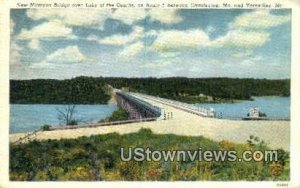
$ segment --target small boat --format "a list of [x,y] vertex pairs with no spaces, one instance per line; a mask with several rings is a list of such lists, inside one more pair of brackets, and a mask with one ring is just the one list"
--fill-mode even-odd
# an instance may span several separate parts
[[249,113],[248,112],[247,117],[242,118],[242,120],[268,120],[270,119],[266,117],[268,116],[264,113],[262,111],[261,113],[258,107],[253,107],[255,108],[250,108]]

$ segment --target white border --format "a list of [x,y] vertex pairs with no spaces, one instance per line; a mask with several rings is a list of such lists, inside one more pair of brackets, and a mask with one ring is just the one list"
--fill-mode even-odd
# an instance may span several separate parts
[[[9,177],[8,168],[9,162],[8,158],[9,154],[9,73],[9,28],[9,14],[10,8],[17,8],[17,2],[33,2],[44,3],[63,2],[61,1],[49,0],[45,1],[39,0],[0,0],[0,85],[0,166],[0,188],[5,187],[13,187],[32,188],[44,186],[42,188],[63,187],[83,187],[87,188],[92,187],[97,187],[101,186],[113,188],[117,186],[128,187],[134,187],[138,188],[143,187],[150,187],[157,186],[162,187],[171,186],[174,188],[179,188],[188,187],[190,188],[202,186],[207,187],[264,187],[282,187],[277,185],[278,182],[271,181],[251,182],[242,181],[228,182],[220,182],[213,181],[209,182],[205,181],[189,182],[10,182]],[[291,170],[290,181],[287,181],[289,187],[300,187],[300,102],[300,47],[300,1],[296,0],[292,1],[293,0],[261,0],[263,1],[253,0],[244,1],[238,0],[166,0],[151,0],[152,3],[187,3],[189,4],[193,2],[212,4],[216,3],[220,4],[225,3],[230,3],[230,4],[242,2],[263,3],[281,3],[284,8],[292,8],[292,42],[291,87],[291,147],[290,151],[291,156],[290,163]],[[137,1],[131,0],[97,0],[89,0],[83,1],[77,0],[66,0],[65,3],[72,3],[77,2],[83,3],[87,2],[104,3],[116,3],[120,2],[125,3],[129,2],[133,3],[137,3]],[[140,0],[139,3],[147,3],[151,1]]]

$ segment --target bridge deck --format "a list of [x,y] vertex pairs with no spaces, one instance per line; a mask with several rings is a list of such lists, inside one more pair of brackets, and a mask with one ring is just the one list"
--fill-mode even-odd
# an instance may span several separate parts
[[[202,117],[160,102],[138,96],[143,100],[173,113],[173,119],[165,120],[157,121],[126,124],[115,126],[107,126],[91,128],[85,128],[66,130],[60,130],[40,132],[36,135],[35,139],[39,140],[46,139],[75,138],[81,136],[86,136],[116,132],[124,134],[138,131],[141,128],[151,128],[154,133],[164,134],[169,133],[180,135],[193,136],[197,136],[201,135],[217,141],[220,141],[225,139],[231,141],[244,144],[251,134],[252,135],[257,136],[265,141],[271,148],[282,148],[289,151],[290,129],[290,121],[246,121],[230,120],[210,118]],[[24,133],[10,135],[10,141],[13,142],[26,134]]]

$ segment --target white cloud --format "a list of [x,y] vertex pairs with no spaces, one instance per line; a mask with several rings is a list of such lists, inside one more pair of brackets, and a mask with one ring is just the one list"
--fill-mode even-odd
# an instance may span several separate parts
[[249,31],[235,30],[231,30],[233,31],[229,31],[226,35],[219,38],[218,38],[210,43],[209,46],[215,48],[251,48],[258,47],[264,45],[268,40],[269,42],[270,35],[268,32],[260,31]]
[[157,36],[158,35],[158,31],[156,30],[149,30],[151,31],[147,31],[145,34],[145,36]]
[[216,28],[212,26],[208,26],[206,29],[207,34],[208,33],[212,33],[216,31]]
[[152,9],[148,10],[144,9],[99,9],[66,9],[62,11],[61,9],[30,9],[26,12],[28,17],[34,20],[46,20],[50,21],[56,19],[60,20],[64,24],[68,26],[80,26],[87,27],[94,26],[102,29],[105,22],[108,18],[119,20],[127,24],[132,25],[133,23],[146,18],[148,15],[152,21],[158,21],[167,24],[171,24],[180,22],[184,19],[178,15],[176,10],[170,9]]
[[12,34],[14,31],[15,25],[15,21],[14,23],[13,19],[10,19],[10,33]]
[[152,68],[152,69],[165,67],[171,64],[179,59],[180,55],[180,53],[176,52],[167,52],[163,53],[160,53],[158,58],[156,60],[148,62],[149,63],[143,64],[139,67],[148,68]]
[[151,68],[155,69],[156,68],[160,68],[165,67],[171,64],[173,62],[169,61],[157,61],[153,63],[149,63],[141,65],[140,67],[145,68]]
[[[150,48],[159,51],[180,51],[205,48],[213,49],[216,48],[243,48],[250,49],[258,47],[263,45],[270,40],[270,33],[264,30],[265,29],[285,23],[290,21],[290,15],[274,15],[268,10],[258,10],[248,13],[250,12],[238,16],[230,26],[230,30],[224,35],[216,39],[212,40],[209,39],[208,35],[210,32],[214,32],[215,28],[208,27],[205,33],[203,30],[197,29],[181,31],[175,30],[170,30],[157,32],[157,38]],[[156,16],[153,14],[151,19],[162,17],[167,18],[163,16]],[[163,10],[158,10],[157,15],[165,13]],[[180,21],[180,17],[174,20]],[[172,12],[174,13],[176,18],[176,12]],[[175,16],[173,14],[170,18]]]
[[123,22],[130,25],[137,21],[144,19],[146,17],[146,13],[144,9],[116,9],[111,16],[111,18],[122,21]]
[[[10,65],[18,65],[20,63],[21,57],[21,53],[20,53],[22,49],[18,44],[16,39],[13,37],[12,36],[10,43],[10,54],[9,61]],[[14,31],[15,25],[15,21],[14,23],[13,19],[10,19],[10,33],[11,35]]]
[[263,58],[260,56],[254,56],[254,57],[243,59],[240,63],[240,65],[245,66],[252,66],[257,65],[257,62],[260,62]]
[[41,48],[40,47],[40,43],[38,39],[33,39],[28,43],[28,47],[31,49],[36,50],[40,50]]
[[[126,44],[134,42],[142,38],[144,31],[142,27],[136,26],[133,29],[132,33],[131,33],[128,35],[123,35],[119,34],[110,36],[103,39],[97,41],[101,44],[112,45],[126,45]],[[94,40],[97,38],[94,36],[89,36],[88,39],[90,40]]]
[[47,69],[51,68],[55,68],[56,67],[55,64],[47,62],[48,61],[43,61],[39,63],[32,63],[30,66],[30,68],[35,69],[43,69],[47,68]]
[[64,25],[58,20],[53,20],[49,22],[45,22],[41,24],[36,26],[29,30],[23,28],[17,38],[21,40],[27,40],[45,38],[60,38],[64,37],[69,38],[74,38],[73,34],[72,33],[72,29],[67,27]]
[[101,44],[110,45],[123,46],[123,48],[119,53],[119,57],[126,59],[130,59],[140,53],[140,52],[144,47],[143,43],[141,40],[144,35],[144,31],[143,27],[135,26],[134,25],[133,30],[130,34],[126,35],[117,34],[101,39],[94,35],[87,36],[87,40],[94,41],[96,41]]
[[91,41],[98,41],[99,39],[97,36],[92,34],[93,35],[89,35],[86,39],[86,40]]
[[208,34],[203,31],[199,29],[193,29],[191,30],[184,30],[186,31],[173,30],[161,31],[157,33],[157,38],[154,42],[150,47],[151,50],[165,52],[171,52],[191,50],[199,50],[205,48],[209,49],[222,48],[244,48],[249,49],[261,46],[270,40],[270,33],[263,31],[255,31],[233,30],[230,31],[226,34],[216,39],[212,40],[209,39]]
[[[258,47],[263,45],[270,40],[270,33],[266,29],[272,27],[277,26],[290,21],[290,15],[275,15],[271,14],[270,10],[257,10],[245,13],[237,17],[230,25],[230,29],[227,34],[216,39],[210,42],[208,47],[215,48],[247,48],[249,49]],[[245,56],[250,54],[236,54],[236,56]]]
[[35,20],[42,20],[40,19],[51,20],[57,19],[59,20],[64,24],[70,26],[97,26],[102,27],[108,17],[110,17],[111,13],[111,9],[103,9],[99,10],[91,9],[64,9],[62,12],[62,9],[29,9],[27,12],[27,16],[32,19]]
[[61,9],[31,9],[26,12],[28,17],[34,20],[42,20],[42,19],[50,21],[56,19],[60,20],[64,24],[68,26],[96,27],[103,29],[105,22],[108,18],[119,20],[125,23],[130,25],[133,23],[146,17],[146,13],[144,9],[114,9],[116,10],[108,9],[66,9],[62,11]]
[[119,57],[127,59],[130,59],[134,57],[140,53],[144,47],[143,43],[141,42],[137,42],[132,44],[128,46],[127,46],[119,53]]
[[18,65],[20,63],[21,57],[21,53],[20,53],[22,49],[18,44],[16,40],[12,39],[14,40],[11,40],[10,45],[10,55],[9,62],[10,60],[10,65]]
[[167,53],[161,53],[160,55],[160,59],[171,59],[176,58],[180,56],[180,53],[178,52],[169,52]]
[[238,28],[238,29],[242,28],[253,29],[265,29],[271,27],[277,26],[287,22],[290,21],[290,14],[286,15],[275,15],[270,13],[270,10],[257,10],[249,13],[245,13],[241,15],[236,18],[232,25],[233,28]]
[[163,31],[159,32],[158,36],[154,43],[152,44],[151,48],[155,50],[162,51],[182,51],[188,49],[196,49],[200,47],[205,46],[209,42],[209,38],[207,34],[201,30],[199,29],[195,29],[191,30],[182,31],[178,30],[171,30]]
[[244,50],[236,53],[232,53],[231,57],[235,59],[241,60],[240,59],[250,58],[254,55],[252,50]]
[[61,63],[72,63],[85,62],[87,59],[84,54],[82,54],[78,47],[79,46],[68,46],[65,48],[59,49],[46,57],[46,61],[48,62]]
[[173,24],[178,23],[184,20],[183,19],[183,18],[179,16],[176,9],[150,9],[148,12],[149,17],[150,15],[150,20],[154,21],[158,21],[165,24]]

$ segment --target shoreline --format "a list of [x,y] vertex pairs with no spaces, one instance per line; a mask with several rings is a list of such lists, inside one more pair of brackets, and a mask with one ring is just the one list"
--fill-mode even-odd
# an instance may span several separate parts
[[[199,102],[200,100],[197,102],[191,103],[187,101],[178,99],[176,99],[180,102],[184,102],[190,104],[219,104],[236,103],[248,101],[255,101],[255,98],[268,97],[282,97],[287,98],[292,96],[273,95],[264,95],[262,96],[251,96],[251,98],[249,99],[234,99],[218,98],[218,99],[213,101],[209,100]],[[8,105],[67,105],[71,104],[78,105],[113,105],[117,104],[116,101],[116,100],[113,96],[105,103],[11,103]],[[168,99],[173,100],[175,99],[169,98],[165,98]],[[189,96],[187,97],[185,98],[188,98]],[[191,97],[193,97],[194,96],[190,96]],[[210,95],[209,97],[211,97]]]
[[[58,139],[69,139],[100,134],[115,133],[124,134],[136,132],[143,128],[150,128],[154,133],[161,134],[171,134],[187,136],[202,136],[218,141],[226,140],[238,143],[245,143],[251,135],[256,136],[265,141],[270,148],[282,148],[289,151],[290,145],[290,121],[279,121],[269,120],[251,121],[235,120],[211,118],[204,117],[196,115],[156,101],[148,101],[155,105],[164,109],[165,111],[173,113],[173,119],[161,120],[147,122],[143,122],[126,124],[122,124],[115,126],[105,126],[85,128],[72,129],[48,131],[39,132],[33,139],[37,140]],[[21,133],[17,134],[9,134],[11,144],[15,141],[22,137],[29,133]],[[143,99],[146,101],[150,99]]]
[[[240,121],[219,119],[205,118],[184,112],[183,114],[187,119],[179,121],[175,118],[170,120],[162,120],[150,122],[144,122],[127,124],[123,124],[115,126],[104,126],[88,128],[68,129],[64,130],[44,131],[39,131],[32,140],[38,140],[57,139],[55,140],[64,139],[72,139],[84,136],[90,136],[100,134],[106,134],[115,132],[121,134],[137,132],[142,128],[150,128],[154,133],[161,134],[172,134],[186,136],[203,136],[210,139],[218,141],[226,140],[238,143],[246,143],[247,139],[252,135],[256,136],[265,141],[270,148],[278,149],[282,148],[289,151],[290,143],[290,122],[286,121]],[[10,143],[16,142],[20,137],[24,137],[27,133],[9,134]]]

